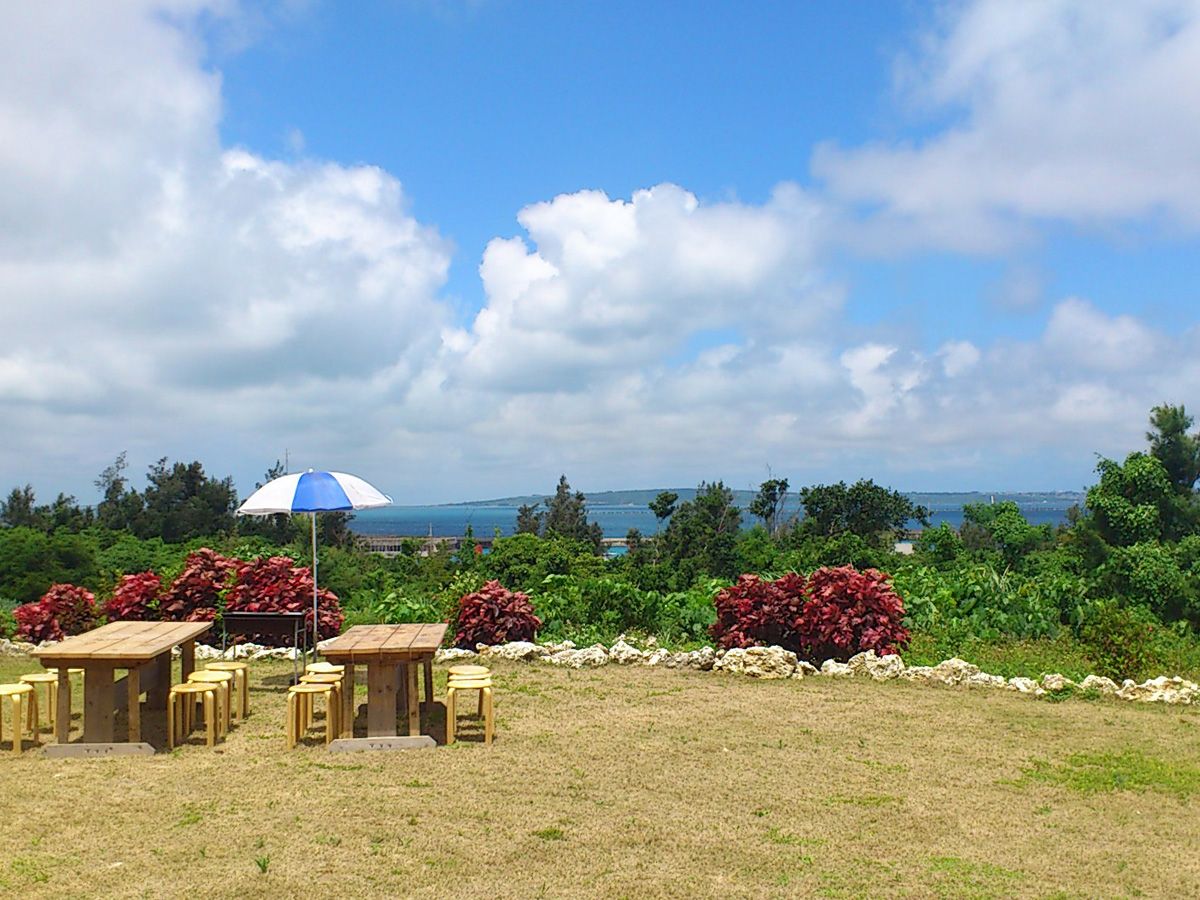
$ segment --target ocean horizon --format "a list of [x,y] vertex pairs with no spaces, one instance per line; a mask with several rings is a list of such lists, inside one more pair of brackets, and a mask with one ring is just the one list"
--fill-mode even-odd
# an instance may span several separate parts
[[[410,537],[464,537],[469,527],[476,537],[510,536],[515,533],[519,507],[489,504],[463,505],[394,506],[356,512],[349,525],[350,531],[365,535],[390,535]],[[626,505],[588,504],[587,519],[599,523],[606,538],[624,538],[632,527],[646,536],[652,535],[662,527],[648,508]],[[1066,524],[1067,508],[1035,507],[1022,507],[1022,513],[1030,524]],[[961,506],[938,508],[930,507],[930,523],[934,527],[945,521],[957,528],[963,524],[963,511]],[[743,510],[743,528],[751,527],[759,521]],[[910,528],[920,527],[916,521],[910,521]]]

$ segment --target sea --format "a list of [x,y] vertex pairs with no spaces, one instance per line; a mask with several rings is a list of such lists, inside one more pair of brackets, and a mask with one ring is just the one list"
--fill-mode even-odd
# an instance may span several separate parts
[[[469,526],[476,537],[509,536],[515,534],[518,506],[480,505],[395,506],[356,512],[349,526],[352,531],[363,535],[441,536],[464,537]],[[633,527],[645,535],[653,535],[659,528],[659,523],[648,508],[627,505],[613,506],[587,504],[587,518],[600,524],[605,538],[624,538]],[[1046,523],[1056,525],[1067,522],[1067,507],[1052,508],[1038,506],[1022,508],[1023,516],[1033,525]],[[964,522],[962,506],[940,508],[930,507],[930,522],[933,528],[946,521],[956,528]],[[758,521],[743,510],[743,527],[751,527]],[[913,529],[921,528],[918,522],[912,520],[908,526]]]

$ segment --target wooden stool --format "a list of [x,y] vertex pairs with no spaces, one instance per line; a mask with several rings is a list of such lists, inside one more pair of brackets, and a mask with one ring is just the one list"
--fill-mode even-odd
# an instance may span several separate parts
[[232,723],[231,717],[233,685],[235,678],[234,673],[226,671],[219,671],[206,669],[189,673],[188,682],[194,683],[212,684],[218,686],[217,700],[218,704],[219,732],[224,735],[230,728]]
[[[330,684],[333,688],[333,696],[330,702],[337,704],[340,711],[342,702],[343,692],[346,688],[344,674],[328,672],[312,672],[306,674],[299,679],[299,684]],[[313,711],[312,696],[306,697],[305,729],[310,726],[313,718]]]
[[177,743],[181,744],[185,742],[193,727],[195,703],[197,698],[202,699],[206,731],[206,740],[208,748],[215,746],[218,730],[220,700],[219,702],[220,685],[216,683],[189,682],[174,685],[170,688],[167,707],[167,721],[168,749],[174,749]]
[[237,717],[240,722],[249,715],[248,664],[240,661],[218,661],[206,663],[205,670],[229,672],[234,675],[234,686],[239,698]]
[[[10,697],[12,702],[13,754],[19,756],[22,751],[22,722],[25,711],[23,706],[27,699],[30,705],[28,717],[33,725],[24,729],[31,731],[34,745],[39,743],[39,721],[37,693],[31,683],[0,684],[0,698]],[[0,740],[3,740],[2,712],[0,710]]]
[[[485,744],[491,744],[494,727],[494,718],[492,696],[492,684],[489,670],[480,666],[451,667],[447,688],[447,701],[446,726],[447,744],[455,743],[456,717],[456,695],[461,690],[474,690],[479,692],[479,709],[478,714],[484,718]],[[455,669],[471,671],[455,673]]]
[[[487,667],[471,664],[463,664],[450,667],[448,671],[448,681],[453,680],[458,681],[481,677],[490,677],[490,671]],[[483,694],[480,690],[478,701],[477,715],[483,716]]]
[[324,695],[326,703],[326,745],[333,741],[339,732],[339,706],[333,698],[340,695],[336,684],[329,682],[304,682],[289,687],[287,703],[287,749],[293,749],[311,723],[313,698],[318,695]]
[[306,665],[306,674],[336,674],[340,675],[344,674],[344,665],[330,663],[328,662],[316,662]]
[[[53,732],[56,718],[57,706],[57,688],[58,676],[57,672],[45,672],[31,673],[20,676],[20,682],[34,686],[36,694],[36,685],[44,685],[46,689],[46,701],[43,708],[46,710],[49,730]],[[34,725],[34,714],[35,706],[31,704],[28,708],[28,715],[27,730],[32,730]]]

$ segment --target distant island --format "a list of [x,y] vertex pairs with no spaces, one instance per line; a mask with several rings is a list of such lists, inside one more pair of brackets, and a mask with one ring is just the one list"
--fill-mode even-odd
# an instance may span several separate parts
[[[971,492],[901,492],[915,504],[932,509],[959,508],[967,504],[1013,502],[1022,508],[1066,509],[1076,505],[1083,507],[1087,496],[1079,491],[1002,492],[975,491]],[[680,502],[694,500],[696,492],[695,487],[613,491],[584,492],[588,503],[597,506],[623,506],[644,508],[665,490],[678,494]],[[447,507],[516,507],[544,502],[553,492],[542,494],[534,494],[493,499],[440,504]],[[733,490],[734,504],[745,509],[756,495],[756,491],[746,490]],[[795,497],[795,492],[789,492],[789,498]]]

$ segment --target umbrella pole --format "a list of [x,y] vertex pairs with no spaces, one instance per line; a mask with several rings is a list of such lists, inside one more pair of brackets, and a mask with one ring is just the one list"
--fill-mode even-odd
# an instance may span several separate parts
[[313,566],[313,639],[313,653],[312,657],[314,664],[317,660],[318,624],[318,594],[317,581],[318,569],[317,546],[316,515],[315,510],[311,513],[312,523],[312,544]]

